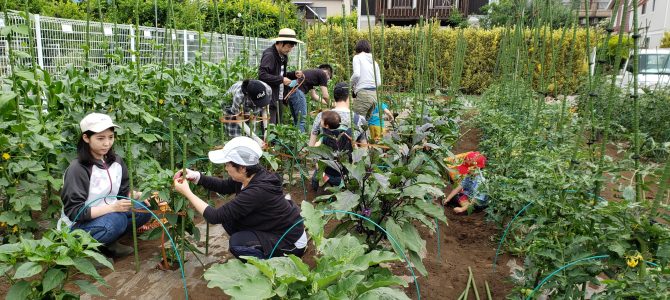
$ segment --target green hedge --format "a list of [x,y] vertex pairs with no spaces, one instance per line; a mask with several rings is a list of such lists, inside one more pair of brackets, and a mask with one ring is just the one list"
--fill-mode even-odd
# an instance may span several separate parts
[[[266,38],[275,37],[279,28],[287,27],[294,28],[298,33],[303,32],[301,22],[298,18],[296,7],[288,1],[254,0],[219,0],[216,9],[213,0],[204,1],[172,0],[174,13],[174,22],[177,29],[199,30],[201,26],[204,31],[213,31],[237,35],[242,35]],[[27,10],[31,13],[54,17],[85,20],[90,8],[90,20],[99,22],[101,14],[104,22],[126,24],[136,24],[136,0],[90,0],[89,5],[84,1],[77,3],[70,0],[65,1],[43,0],[31,0],[26,2],[22,0],[7,0],[6,9],[22,11]],[[156,0],[155,6],[153,0],[139,0],[139,23],[143,26],[154,26],[157,20],[158,27],[167,27],[170,4],[170,0]],[[217,28],[218,21],[216,14],[218,8],[221,27]],[[0,7],[4,6],[4,0],[0,0]]]
[[[463,75],[461,81],[461,90],[468,94],[481,94],[495,79],[494,74],[498,60],[499,48],[504,31],[501,27],[489,30],[468,28],[463,31],[468,44],[464,64]],[[384,29],[384,85],[395,91],[407,91],[413,89],[416,69],[417,28],[390,27]],[[348,78],[346,70],[350,67],[354,45],[360,39],[369,39],[368,31],[348,31],[348,49],[343,43],[343,29],[335,25],[319,25],[309,28],[307,32],[308,54],[309,60],[314,64],[328,62],[335,66],[335,71],[339,78]],[[563,91],[564,86],[570,92],[575,92],[583,81],[579,79],[587,72],[585,49],[586,35],[584,29],[578,29],[576,35],[575,50],[570,58],[570,43],[572,36],[572,30],[567,31],[561,49],[557,49],[556,74],[558,91]],[[431,31],[432,50],[429,55],[429,77],[431,87],[443,88],[449,85],[455,50],[459,29],[441,28]],[[536,88],[551,93],[557,88],[548,80],[552,63],[551,59],[552,45],[560,45],[561,30],[554,30],[551,36],[547,33],[548,38],[544,39],[546,47],[544,60],[540,61],[527,62],[526,67],[531,66],[534,71],[534,84]],[[377,61],[381,63],[381,29],[376,27],[373,33],[374,40],[373,49]],[[526,30],[525,35],[527,40],[529,56],[536,50],[531,45],[532,32]],[[570,59],[574,63],[572,72],[567,74],[567,63]],[[542,76],[546,85],[541,88],[537,86]]]

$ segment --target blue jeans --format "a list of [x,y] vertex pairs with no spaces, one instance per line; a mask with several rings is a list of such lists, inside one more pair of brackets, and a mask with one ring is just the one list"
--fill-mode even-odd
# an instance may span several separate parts
[[294,125],[298,127],[301,132],[306,132],[305,126],[306,122],[307,109],[306,96],[302,91],[298,89],[289,97],[289,102],[292,116],[294,121]]
[[[132,225],[131,212],[116,212],[112,213],[109,213],[91,220],[76,223],[71,229],[81,229],[90,233],[92,237],[101,243],[108,245],[118,240],[123,234],[132,230]],[[146,213],[135,213],[136,221],[136,226],[139,227],[143,225],[150,220],[152,214]],[[136,209],[141,207],[139,205],[135,204]]]

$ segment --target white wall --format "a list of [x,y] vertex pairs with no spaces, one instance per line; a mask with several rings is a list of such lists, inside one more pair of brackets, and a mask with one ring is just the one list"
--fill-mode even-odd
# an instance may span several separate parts
[[648,38],[649,40],[648,48],[656,48],[660,47],[660,42],[665,31],[670,31],[670,0],[648,0],[646,4],[645,14],[642,14],[642,6],[638,7],[639,16],[638,17],[639,31],[643,38]]
[[299,2],[303,3],[307,2],[311,2],[310,7],[325,7],[327,11],[327,15],[321,15],[322,18],[325,19],[332,16],[342,16],[342,4],[345,3],[345,13],[348,15],[351,11],[351,7],[350,0],[314,0],[310,1],[308,0],[306,1],[293,1],[295,2]]

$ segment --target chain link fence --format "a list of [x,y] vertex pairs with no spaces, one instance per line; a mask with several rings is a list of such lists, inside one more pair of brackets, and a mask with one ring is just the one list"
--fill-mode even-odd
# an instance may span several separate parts
[[[12,25],[20,25],[28,34],[12,32],[10,38],[0,35],[0,78],[10,75],[12,65],[29,65],[35,62],[43,69],[52,74],[59,74],[65,70],[68,65],[79,67],[84,66],[86,61],[85,49],[89,48],[88,61],[92,67],[90,72],[94,74],[112,65],[127,64],[139,60],[140,64],[160,64],[163,60],[170,67],[196,61],[196,55],[201,55],[202,60],[217,63],[224,61],[232,62],[239,58],[248,58],[249,66],[257,66],[260,62],[262,51],[273,44],[272,40],[223,34],[140,26],[137,31],[134,25],[90,22],[87,29],[87,21],[63,19],[30,14],[26,19],[24,13],[9,12],[7,19],[0,13],[0,31]],[[289,61],[291,66],[301,69],[306,55],[306,46],[298,44],[290,54]],[[9,54],[10,46],[15,54],[11,65]]]

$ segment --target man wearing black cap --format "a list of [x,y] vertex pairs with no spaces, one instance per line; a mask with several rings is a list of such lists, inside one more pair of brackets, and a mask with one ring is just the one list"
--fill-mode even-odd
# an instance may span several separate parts
[[257,136],[247,125],[251,121],[255,123],[259,121],[248,120],[245,122],[234,122],[237,120],[251,119],[257,117],[261,117],[262,121],[262,129],[267,128],[267,112],[266,108],[272,98],[272,89],[266,84],[258,80],[246,79],[247,80],[237,82],[230,87],[224,96],[232,96],[232,104],[227,108],[225,102],[222,106],[224,113],[224,120],[227,132],[230,138],[241,136],[243,132],[248,135],[261,145],[263,144],[263,140]]

